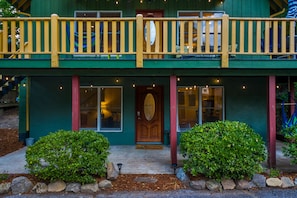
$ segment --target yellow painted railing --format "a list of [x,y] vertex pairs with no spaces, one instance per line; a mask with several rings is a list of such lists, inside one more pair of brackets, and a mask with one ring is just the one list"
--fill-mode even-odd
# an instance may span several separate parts
[[54,14],[50,17],[38,18],[31,17],[27,18],[2,18],[2,25],[3,29],[0,33],[0,59],[11,56],[14,58],[34,58],[30,55],[47,55],[51,60],[51,67],[59,67],[59,60],[61,56],[66,56],[70,55],[74,58],[78,57],[111,58],[123,59],[129,56],[135,58],[136,67],[143,67],[143,61],[147,59],[186,58],[188,57],[201,58],[213,57],[221,59],[221,67],[228,67],[230,57],[245,56],[275,56],[279,57],[283,56],[288,57],[297,55],[296,42],[296,19],[276,18],[237,18],[224,15],[220,18],[145,18],[140,15],[129,18],[80,18],[60,17]]

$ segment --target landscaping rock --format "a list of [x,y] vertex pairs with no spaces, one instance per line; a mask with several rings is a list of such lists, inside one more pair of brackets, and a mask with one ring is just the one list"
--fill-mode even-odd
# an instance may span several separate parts
[[48,187],[45,183],[39,182],[33,187],[33,189],[32,190],[38,194],[47,193],[48,191]]
[[84,193],[95,193],[99,191],[99,188],[97,183],[92,183],[94,184],[86,184],[81,186],[81,192]]
[[206,182],[206,188],[210,190],[211,191],[222,191],[222,187],[220,183],[214,180],[209,180],[207,181]]
[[190,183],[189,183],[191,188],[198,190],[204,190],[206,187],[206,181],[204,180],[199,180],[195,181],[190,181]]
[[117,179],[117,178],[119,174],[119,173],[115,168],[114,164],[111,162],[110,161],[107,165],[107,179],[112,181]]
[[235,183],[237,183],[236,188],[236,189],[241,190],[246,190],[250,188],[251,188],[250,183],[249,181],[245,180],[240,180]]
[[67,184],[65,191],[67,192],[71,192],[76,193],[80,192],[81,188],[81,184],[79,183],[71,183]]
[[185,183],[190,181],[189,177],[187,176],[183,169],[184,168],[177,168],[176,172],[176,176],[180,181],[185,182]]
[[290,178],[286,177],[281,177],[282,185],[281,187],[283,188],[287,188],[294,187],[294,183]]
[[20,194],[27,193],[33,188],[33,184],[27,177],[21,176],[22,177],[17,177],[12,180],[11,187],[12,194]]
[[272,187],[281,187],[282,183],[282,181],[278,178],[268,178],[266,181],[267,186]]
[[0,194],[5,194],[9,192],[11,185],[11,183],[9,182],[4,182],[6,183],[1,183],[0,186]]
[[252,183],[255,184],[256,187],[260,187],[261,188],[266,187],[266,180],[265,176],[264,176],[260,174],[256,174],[253,176]]
[[225,179],[221,181],[222,186],[224,190],[233,190],[236,186],[235,182],[231,179]]
[[100,187],[98,188],[104,189],[113,187],[112,186],[112,182],[108,180],[104,180],[100,182],[99,182],[98,186]]
[[48,192],[60,192],[64,190],[65,190],[66,186],[65,182],[60,180],[49,184],[48,187]]

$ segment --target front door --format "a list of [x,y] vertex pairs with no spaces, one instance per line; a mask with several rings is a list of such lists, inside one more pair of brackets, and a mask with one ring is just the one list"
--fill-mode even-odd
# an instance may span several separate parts
[[136,89],[136,143],[163,143],[163,87],[159,86],[151,87],[153,86],[137,86]]

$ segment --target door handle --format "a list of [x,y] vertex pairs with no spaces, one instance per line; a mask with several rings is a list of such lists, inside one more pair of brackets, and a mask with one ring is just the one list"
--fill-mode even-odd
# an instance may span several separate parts
[[140,121],[141,118],[140,117],[140,111],[137,111],[137,117]]

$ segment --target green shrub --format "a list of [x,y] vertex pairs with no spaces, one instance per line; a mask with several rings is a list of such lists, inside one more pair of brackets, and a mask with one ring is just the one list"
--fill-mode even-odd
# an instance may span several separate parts
[[293,126],[282,129],[281,133],[282,133],[287,140],[287,142],[285,142],[283,148],[282,148],[284,155],[291,158],[292,165],[293,164],[297,164],[297,129],[297,125],[293,125]]
[[31,171],[29,172],[41,179],[53,181],[56,180],[62,180],[66,182],[70,182],[91,183],[95,181],[93,175],[104,176],[106,173],[105,163],[108,155],[109,144],[108,140],[102,135],[95,132],[86,130],[78,132],[61,130],[59,131],[40,138],[38,141],[31,146],[29,146],[26,152],[26,161],[27,163],[26,167]]
[[184,165],[185,170],[194,176],[202,174],[210,178],[217,179],[227,178],[236,179],[241,179],[245,177],[250,177],[255,173],[262,171],[261,163],[266,159],[266,151],[265,144],[260,135],[254,132],[247,124],[235,121],[218,121],[194,126],[193,128],[181,135],[180,146],[181,152],[186,158]]

